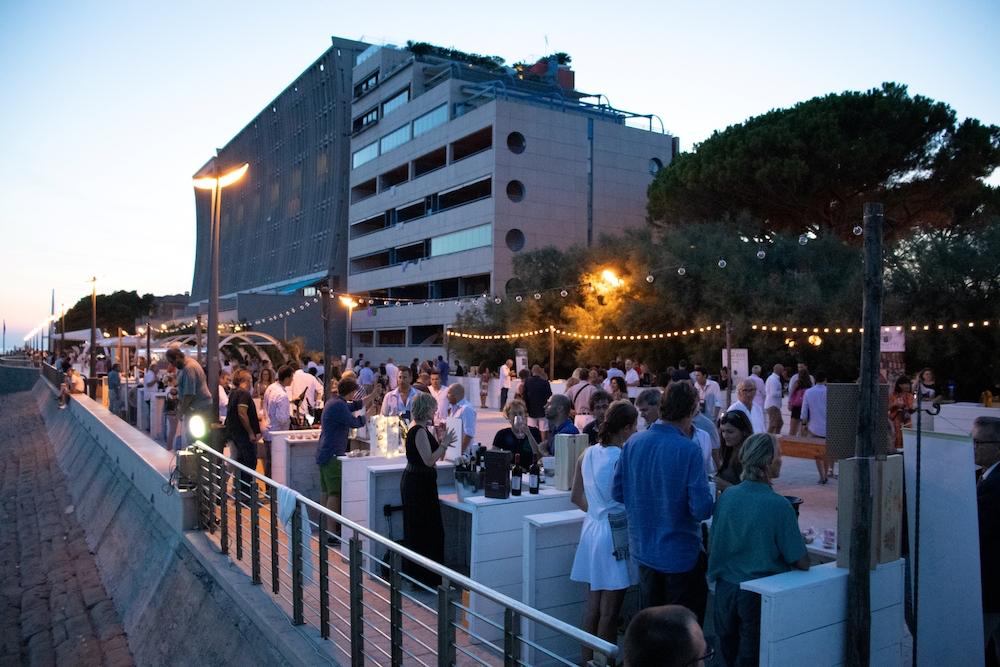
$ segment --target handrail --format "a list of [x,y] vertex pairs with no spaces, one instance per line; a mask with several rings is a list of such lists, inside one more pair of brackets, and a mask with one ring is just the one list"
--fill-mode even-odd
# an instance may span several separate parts
[[[462,574],[448,568],[334,512],[291,489],[299,501],[323,515],[332,518],[343,526],[409,559],[413,562],[472,592],[479,594],[515,612],[520,616],[554,629],[583,645],[617,660],[618,656],[617,646],[565,622],[553,617],[481,584]],[[284,486],[204,444],[197,443],[193,446],[201,452],[210,454],[271,487]]]

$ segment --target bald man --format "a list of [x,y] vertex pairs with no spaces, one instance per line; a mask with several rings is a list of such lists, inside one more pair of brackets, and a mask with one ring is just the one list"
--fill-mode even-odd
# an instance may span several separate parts
[[465,397],[464,385],[457,383],[449,386],[446,393],[447,399],[447,412],[446,417],[460,419],[462,423],[461,450],[463,454],[472,442],[476,434],[476,413],[474,407]]

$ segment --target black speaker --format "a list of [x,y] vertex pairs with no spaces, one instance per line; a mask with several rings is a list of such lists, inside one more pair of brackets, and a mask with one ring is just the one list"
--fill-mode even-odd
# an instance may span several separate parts
[[511,452],[500,450],[485,451],[485,470],[484,493],[485,497],[492,498],[507,499],[510,494],[510,471],[512,456]]

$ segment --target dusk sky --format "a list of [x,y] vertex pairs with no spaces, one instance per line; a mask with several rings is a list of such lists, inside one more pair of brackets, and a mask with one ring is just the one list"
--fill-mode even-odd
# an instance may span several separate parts
[[6,320],[8,349],[49,313],[51,290],[56,289],[56,309],[89,294],[88,278],[96,274],[100,293],[122,289],[163,294],[190,291],[193,268],[195,223],[191,174],[329,46],[331,35],[401,46],[409,38],[505,58],[509,64],[563,50],[572,56],[578,89],[605,95],[616,108],[658,115],[685,151],[717,130],[757,114],[830,92],[867,89],[892,80],[909,85],[910,91],[950,104],[960,116],[1000,124],[1000,39],[1000,2],[728,2],[420,3],[250,2],[65,2],[9,0],[0,4],[0,86],[5,100],[0,118],[0,218],[4,279],[0,285],[0,315]]

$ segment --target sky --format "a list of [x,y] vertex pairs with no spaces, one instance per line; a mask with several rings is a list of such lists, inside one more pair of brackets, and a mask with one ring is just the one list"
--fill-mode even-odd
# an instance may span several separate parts
[[376,43],[402,45],[409,39],[504,57],[509,64],[563,50],[572,56],[578,90],[604,94],[617,108],[658,115],[686,151],[715,131],[769,110],[831,92],[868,89],[890,80],[952,106],[960,116],[1000,125],[1000,39],[1000,2],[801,2],[680,2],[676,1],[451,3],[433,1],[348,3],[299,0],[291,3],[175,0],[164,2],[8,0],[0,4],[0,91],[0,271],[0,309],[9,349],[49,314],[53,289],[57,311],[89,294],[92,275],[101,294],[123,289],[164,294],[190,291],[193,271],[195,215],[191,175],[327,48],[333,35]]

